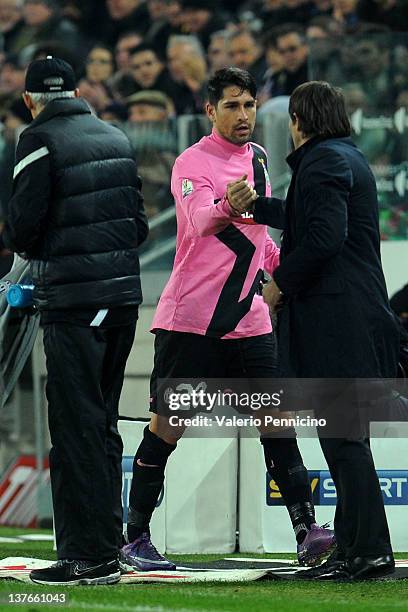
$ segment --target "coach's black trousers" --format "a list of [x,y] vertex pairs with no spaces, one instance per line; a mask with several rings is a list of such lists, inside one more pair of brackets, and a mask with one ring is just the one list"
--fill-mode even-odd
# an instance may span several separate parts
[[123,446],[117,427],[119,399],[123,383],[126,361],[133,343],[136,324],[105,328],[83,327],[63,322],[44,324],[44,345],[47,361],[48,380],[46,389],[49,413],[49,424],[52,446],[50,453],[50,468],[58,559],[80,559],[98,561],[111,559],[116,556],[121,545],[122,529],[122,510],[121,499],[122,477],[121,463]]
[[320,443],[332,477],[336,487],[338,499],[334,523],[339,553],[348,559],[360,556],[380,556],[392,553],[382,495],[371,452],[368,439],[360,439],[352,440],[341,438],[321,438]]

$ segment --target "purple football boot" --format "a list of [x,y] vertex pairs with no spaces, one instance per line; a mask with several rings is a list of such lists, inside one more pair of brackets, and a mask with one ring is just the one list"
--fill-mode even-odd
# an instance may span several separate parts
[[299,565],[304,566],[314,566],[320,564],[327,556],[333,552],[336,547],[336,542],[334,530],[327,529],[328,524],[321,526],[321,527],[316,524],[312,524],[303,542],[297,545],[297,554]]
[[122,566],[125,566],[128,570],[149,571],[175,571],[176,565],[168,560],[159,553],[151,541],[149,533],[145,532],[132,542],[122,547],[119,558]]

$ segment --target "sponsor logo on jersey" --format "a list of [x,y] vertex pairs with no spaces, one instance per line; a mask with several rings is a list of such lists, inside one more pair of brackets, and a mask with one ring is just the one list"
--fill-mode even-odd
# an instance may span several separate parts
[[[379,479],[385,505],[408,505],[408,470],[377,470],[377,474]],[[337,501],[337,495],[335,485],[328,470],[321,470],[319,471],[309,471],[309,477],[312,491],[313,501],[316,506],[320,505],[336,505]],[[284,504],[279,488],[275,481],[271,478],[269,474],[266,474],[266,504],[269,506],[280,506]]]
[[187,179],[182,179],[182,197],[184,198],[191,194],[194,190],[193,182],[191,180]]

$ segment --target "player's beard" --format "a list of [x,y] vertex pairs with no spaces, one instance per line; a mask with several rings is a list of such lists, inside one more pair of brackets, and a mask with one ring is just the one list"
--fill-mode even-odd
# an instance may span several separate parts
[[228,139],[231,143],[242,146],[250,142],[253,133],[253,129],[249,125],[248,127],[248,131],[240,136],[238,132],[235,130],[231,133],[229,138]]

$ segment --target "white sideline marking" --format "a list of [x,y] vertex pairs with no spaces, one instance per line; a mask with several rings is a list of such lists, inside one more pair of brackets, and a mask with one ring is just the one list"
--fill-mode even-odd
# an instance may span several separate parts
[[[120,612],[209,612],[209,608],[202,609],[196,608],[174,608],[159,606],[146,606],[142,605],[132,606],[126,606],[120,605]],[[112,604],[101,604],[79,603],[75,601],[71,605],[76,608],[110,610],[117,612],[119,606]],[[223,612],[229,612],[227,609]],[[71,607],[69,604],[67,608]]]
[[0,543],[20,543],[21,545],[22,541],[18,538],[14,537],[2,537],[4,536],[0,537]]
[[17,537],[24,542],[24,541],[45,542],[52,542],[54,541],[54,537],[53,535],[45,534],[27,534],[23,535],[15,536]]
[[263,558],[241,557],[233,557],[231,558],[224,558],[224,560],[231,561],[254,563],[269,563],[267,562],[276,563],[285,563],[293,565],[297,563],[294,559],[272,558]]

